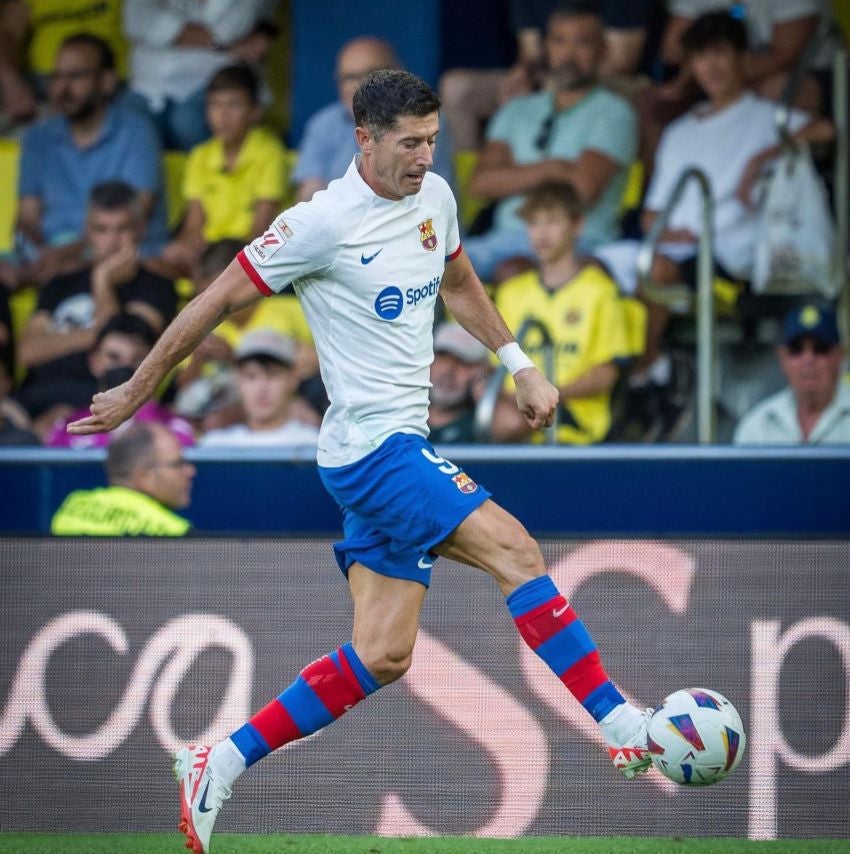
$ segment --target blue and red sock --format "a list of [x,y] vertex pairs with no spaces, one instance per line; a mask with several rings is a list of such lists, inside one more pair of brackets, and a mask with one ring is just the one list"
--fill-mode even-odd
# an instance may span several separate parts
[[541,576],[522,585],[507,597],[506,603],[521,635],[530,648],[545,662],[597,722],[618,706],[626,701],[612,682],[603,667],[594,641],[567,601],[559,592],[550,576]]
[[307,666],[290,686],[229,737],[250,766],[271,752],[288,743],[311,734],[331,723],[379,688],[380,686],[360,660],[351,644],[348,643]]

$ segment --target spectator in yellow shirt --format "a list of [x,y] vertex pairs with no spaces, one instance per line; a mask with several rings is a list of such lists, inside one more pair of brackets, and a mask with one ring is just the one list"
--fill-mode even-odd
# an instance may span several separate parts
[[[622,299],[613,280],[597,266],[584,265],[573,250],[583,224],[583,204],[570,184],[543,184],[527,196],[520,213],[526,224],[539,267],[504,281],[496,292],[496,304],[512,332],[516,334],[526,319],[533,318],[545,327],[554,344],[554,377],[550,379],[560,390],[558,442],[574,444],[588,444],[604,440],[611,426],[611,392],[619,376],[621,360],[633,355]],[[505,406],[497,409],[491,436],[496,441],[522,441],[532,433],[522,418],[513,416],[514,407]],[[541,332],[534,329],[521,345],[540,369],[545,370]]]
[[281,207],[286,184],[285,154],[282,144],[271,132],[258,126],[262,111],[258,101],[259,85],[256,75],[247,65],[232,65],[218,71],[207,86],[207,120],[213,132],[212,139],[193,148],[188,155],[184,183],[184,194],[187,201],[186,212],[178,237],[164,249],[163,259],[173,265],[179,275],[196,278],[199,258],[208,244],[225,239],[234,239],[246,242],[261,234]]

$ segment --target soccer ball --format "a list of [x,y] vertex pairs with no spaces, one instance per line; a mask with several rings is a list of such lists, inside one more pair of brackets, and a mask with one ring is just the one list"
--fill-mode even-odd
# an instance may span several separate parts
[[647,745],[654,765],[662,774],[678,784],[693,786],[711,785],[723,779],[737,767],[745,750],[746,738],[739,714],[729,700],[717,692],[702,688],[691,688],[676,691],[665,698],[660,707],[650,717],[647,729]]

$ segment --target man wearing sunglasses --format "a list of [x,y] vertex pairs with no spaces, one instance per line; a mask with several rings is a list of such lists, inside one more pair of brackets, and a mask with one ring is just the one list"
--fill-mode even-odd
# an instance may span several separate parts
[[192,484],[196,471],[195,466],[183,456],[181,441],[165,425],[149,422],[132,424],[114,438],[109,446],[105,467],[109,483],[107,487],[74,491],[65,500],[52,518],[51,533],[58,536],[122,536],[177,537],[187,535],[191,528],[189,521],[174,512],[189,506]]
[[471,193],[496,203],[491,231],[465,239],[464,247],[479,275],[486,281],[501,281],[505,272],[498,267],[510,257],[535,257],[524,223],[518,213],[526,194],[547,183],[569,183],[576,189],[586,210],[578,251],[585,255],[598,245],[615,240],[619,233],[619,204],[626,181],[628,167],[636,157],[638,133],[635,113],[627,100],[598,84],[599,73],[606,56],[604,22],[594,7],[586,2],[561,3],[549,18],[544,45],[549,85],[542,91],[509,101],[494,116],[487,127],[487,140],[469,184]]
[[810,301],[792,310],[785,318],[783,342],[778,349],[778,357],[789,387],[759,404],[740,421],[734,437],[735,444],[850,444],[850,384],[841,377],[844,350],[841,345],[834,309]]

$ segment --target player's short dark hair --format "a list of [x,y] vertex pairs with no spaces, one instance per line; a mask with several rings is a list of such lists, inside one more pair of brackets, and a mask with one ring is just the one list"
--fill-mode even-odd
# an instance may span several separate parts
[[744,53],[748,48],[748,37],[746,27],[742,20],[726,12],[712,12],[700,16],[686,29],[681,38],[681,45],[685,54],[689,56],[720,45],[728,45],[737,53]]
[[378,139],[395,126],[401,116],[423,117],[439,111],[440,102],[436,94],[423,80],[409,72],[396,69],[382,69],[371,73],[366,77],[356,91],[353,98],[353,109],[356,125],[367,128]]
[[518,211],[518,215],[527,221],[533,213],[542,210],[558,209],[563,211],[570,220],[577,220],[584,216],[586,207],[579,194],[572,184],[549,182],[541,185],[527,194],[522,205]]
[[105,467],[110,484],[129,480],[135,467],[141,463],[153,462],[155,455],[155,431],[148,423],[142,422],[133,424],[115,436],[110,443],[108,447]]
[[91,33],[76,33],[65,38],[61,43],[60,48],[80,46],[93,49],[98,55],[98,62],[100,70],[105,71],[113,71],[116,67],[116,63],[115,54],[111,46],[103,39]]
[[206,90],[207,95],[217,92],[228,91],[240,91],[247,94],[252,104],[257,104],[259,99],[259,82],[256,73],[247,65],[242,62],[222,68],[214,74],[207,85]]
[[227,238],[211,243],[205,249],[200,258],[199,267],[201,275],[205,278],[216,276],[224,270],[244,247],[244,241]]
[[89,194],[88,205],[90,209],[113,211],[129,208],[135,208],[139,206],[139,199],[137,191],[124,181],[112,180],[99,183],[93,187]]
[[138,315],[127,312],[119,312],[111,317],[101,328],[97,334],[94,347],[98,347],[109,334],[117,334],[136,338],[150,348],[154,345],[157,339],[157,334],[148,322]]

